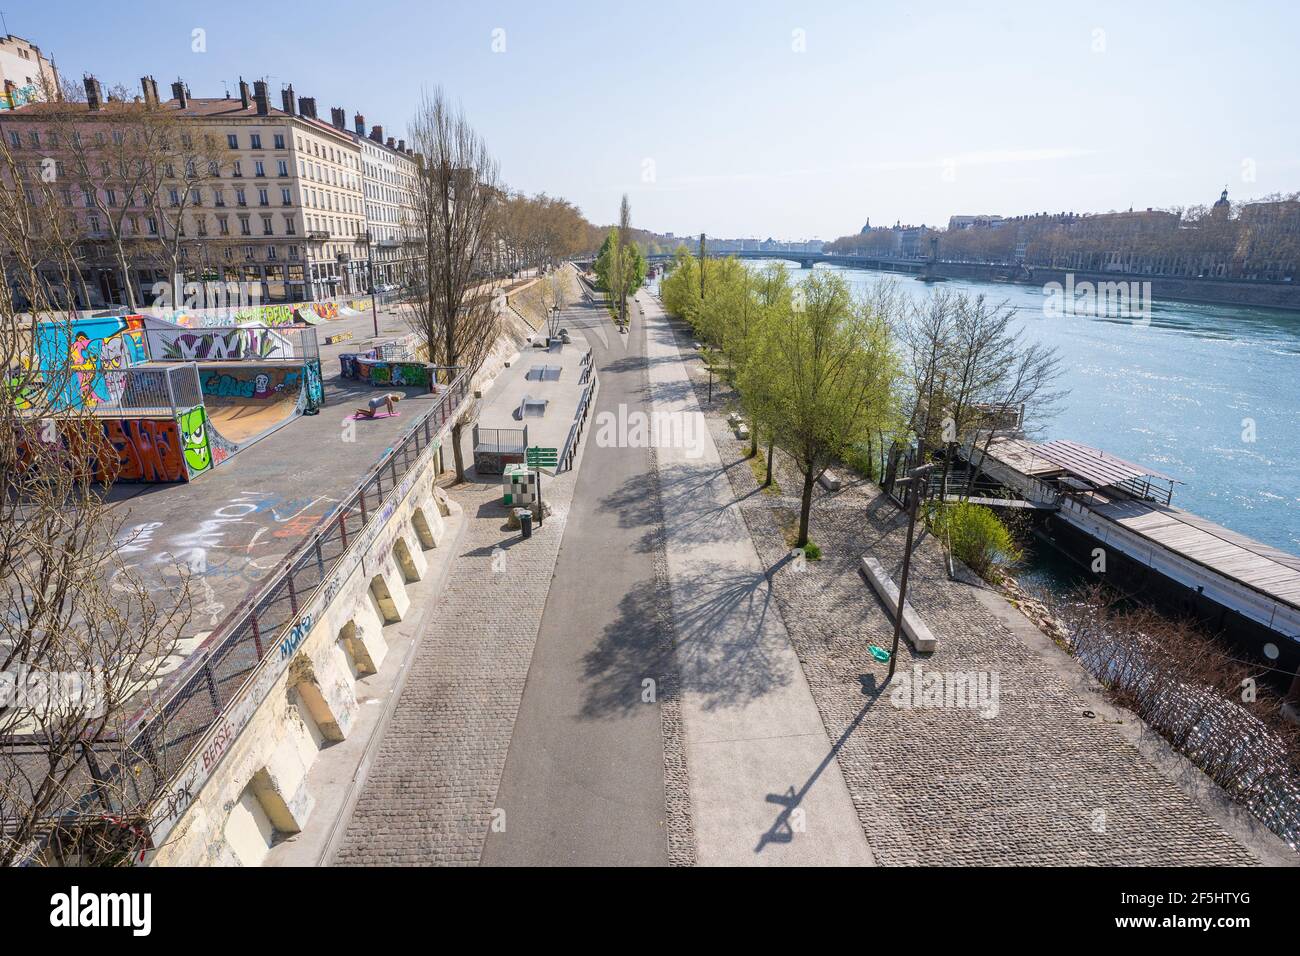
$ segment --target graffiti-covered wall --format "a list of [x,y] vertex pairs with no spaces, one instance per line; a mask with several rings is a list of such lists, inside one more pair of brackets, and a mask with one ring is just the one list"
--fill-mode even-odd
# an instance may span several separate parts
[[154,313],[157,317],[179,326],[190,328],[234,327],[245,325],[258,325],[275,326],[290,325],[301,318],[302,311],[306,310],[320,319],[331,320],[339,318],[340,305],[334,302],[275,304],[254,307],[232,308],[179,309]]
[[205,399],[217,401],[226,400],[271,401],[287,397],[299,398],[300,409],[309,415],[317,410],[323,402],[323,390],[318,363],[309,361],[300,366],[269,365],[265,366],[203,366],[200,370],[200,383]]
[[[213,458],[209,445],[205,408],[200,405],[172,417],[124,418],[103,418],[93,421],[60,421],[57,439],[73,458],[84,461],[95,479],[102,482],[172,483],[192,480],[212,468]],[[84,428],[101,428],[104,441],[88,441]],[[27,461],[31,436],[20,436],[20,456]]]
[[290,329],[283,333],[265,328],[197,329],[191,331],[150,326],[145,333],[150,357],[156,361],[257,360],[290,360],[296,357],[293,344],[287,336],[297,331]]
[[374,385],[418,387],[430,387],[433,383],[434,367],[426,363],[411,361],[390,361],[353,353],[344,353],[339,356],[341,376]]
[[112,390],[119,378],[103,374],[142,363],[147,359],[143,333],[143,316],[129,315],[77,320],[69,323],[41,323],[37,328],[35,338],[38,368],[52,372],[70,369],[72,374],[53,377],[58,392],[50,396],[53,410],[114,405],[118,398]]

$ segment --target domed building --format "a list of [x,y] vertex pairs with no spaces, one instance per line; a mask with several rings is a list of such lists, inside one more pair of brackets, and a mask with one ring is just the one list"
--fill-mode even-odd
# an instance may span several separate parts
[[1231,205],[1228,199],[1228,191],[1226,185],[1219,199],[1213,205],[1211,212],[1212,216],[1218,219],[1228,219],[1231,209]]

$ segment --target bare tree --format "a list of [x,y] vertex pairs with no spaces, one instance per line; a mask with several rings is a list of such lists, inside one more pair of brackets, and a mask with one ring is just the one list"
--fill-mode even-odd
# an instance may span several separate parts
[[6,280],[0,288],[0,366],[5,380],[0,408],[0,666],[0,867],[23,861],[104,864],[131,862],[145,847],[142,822],[162,783],[127,741],[128,711],[146,699],[189,616],[188,582],[182,574],[175,588],[160,594],[147,588],[119,559],[122,514],[105,503],[102,490],[118,475],[118,458],[98,419],[86,406],[65,397],[80,394],[87,378],[103,374],[93,359],[79,367],[52,360],[42,341],[72,342],[76,314],[65,307],[79,275],[77,223],[60,203],[57,184],[29,175],[0,142],[0,261]]
[[[492,212],[499,195],[497,164],[458,106],[453,106],[440,88],[423,95],[410,128],[418,165],[414,198],[413,229],[419,250],[412,295],[405,309],[408,326],[425,340],[431,361],[471,376],[478,372],[494,347],[501,326],[489,279],[481,267],[493,244]],[[457,480],[464,481],[464,464],[460,438],[466,421],[458,420],[451,429]]]

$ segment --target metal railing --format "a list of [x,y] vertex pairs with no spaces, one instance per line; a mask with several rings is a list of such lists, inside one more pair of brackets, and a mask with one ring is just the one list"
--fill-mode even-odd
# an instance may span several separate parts
[[106,401],[102,397],[93,408],[98,412],[134,417],[172,416],[202,404],[203,398],[196,362],[169,366],[140,366],[102,371],[103,383],[109,397]]
[[320,355],[317,331],[314,327],[270,326],[241,326],[235,327],[164,329],[146,328],[144,333],[148,357],[153,361],[237,361],[306,363],[319,360]]
[[593,362],[583,375],[589,375],[591,382],[585,389],[575,412],[574,420],[558,459],[557,473],[571,469],[581,438],[583,429],[591,407],[591,399],[596,389],[596,376]]
[[528,430],[526,426],[520,429],[508,428],[488,428],[475,425],[473,429],[473,449],[475,453],[498,454],[523,454],[528,446]]
[[[388,498],[398,493],[403,480],[458,413],[469,392],[469,376],[462,372],[440,395],[435,405],[377,462],[346,499],[300,541],[258,589],[238,604],[157,693],[131,716],[125,735],[128,753],[140,756],[137,767],[115,767],[106,775],[91,767],[91,776],[97,780],[117,778],[139,803],[177,797],[167,789],[206,736],[242,700],[257,672],[278,654],[285,661],[295,648],[286,643],[304,639],[313,622],[303,614],[319,590],[345,561],[359,562],[366,533],[391,514]],[[101,787],[81,801],[100,801],[106,788]],[[240,730],[226,717],[232,740]]]

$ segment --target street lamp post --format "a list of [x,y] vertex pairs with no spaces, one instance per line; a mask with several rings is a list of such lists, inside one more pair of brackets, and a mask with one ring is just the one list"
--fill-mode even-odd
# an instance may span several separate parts
[[913,542],[915,525],[920,501],[923,496],[928,474],[938,466],[931,464],[917,467],[909,471],[908,476],[895,484],[906,484],[911,495],[909,500],[907,533],[900,580],[888,674],[886,678],[886,683],[892,680],[895,670],[900,641]]
[[365,239],[367,251],[367,275],[370,296],[372,301],[372,316],[374,328],[374,335],[377,339],[379,334],[377,314],[372,247],[372,234],[368,229],[365,234]]

